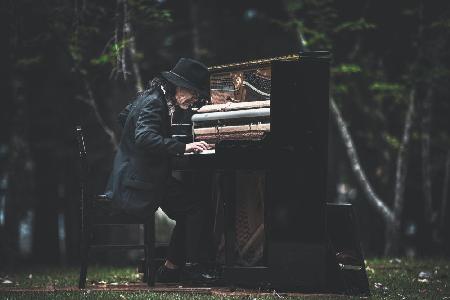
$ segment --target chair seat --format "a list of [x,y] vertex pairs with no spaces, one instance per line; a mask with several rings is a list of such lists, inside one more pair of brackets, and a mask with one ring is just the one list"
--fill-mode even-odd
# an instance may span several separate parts
[[113,207],[112,201],[104,195],[97,195],[94,200],[93,206],[94,206],[92,219],[94,224],[142,224],[150,221],[150,216],[148,219],[139,217],[122,212]]

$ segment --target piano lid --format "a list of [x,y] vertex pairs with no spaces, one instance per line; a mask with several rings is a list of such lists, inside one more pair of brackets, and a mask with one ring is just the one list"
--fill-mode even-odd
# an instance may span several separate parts
[[239,69],[257,68],[268,64],[273,61],[285,60],[286,61],[298,60],[301,56],[297,54],[290,54],[292,55],[281,56],[269,58],[254,60],[243,62],[233,63],[214,66],[209,67],[208,69],[210,73],[214,73],[223,71],[227,71]]
[[228,71],[237,69],[256,68],[261,66],[270,64],[273,61],[291,61],[298,60],[304,57],[308,57],[321,58],[329,59],[330,54],[329,51],[304,51],[297,54],[290,54],[288,55],[254,60],[235,63],[226,64],[214,66],[209,67],[208,69],[210,73],[214,73],[224,71]]

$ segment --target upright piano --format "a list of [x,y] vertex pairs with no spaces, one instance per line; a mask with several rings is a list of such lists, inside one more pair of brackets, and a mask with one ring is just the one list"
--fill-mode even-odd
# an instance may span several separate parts
[[[225,262],[223,268],[223,278],[228,284],[302,291],[323,290],[326,283],[326,198],[329,98],[329,53],[324,51],[319,51],[210,67],[210,78],[211,98],[209,102],[196,110],[189,123],[184,120],[178,127],[187,126],[182,134],[173,134],[192,140],[204,140],[215,145],[215,149],[196,154],[187,154],[173,159],[174,170],[209,170],[220,173],[222,192],[224,200]],[[236,235],[235,229],[237,200],[236,175],[241,170],[258,170],[264,175],[263,238],[263,253],[259,265],[239,265],[236,261],[235,245]]]

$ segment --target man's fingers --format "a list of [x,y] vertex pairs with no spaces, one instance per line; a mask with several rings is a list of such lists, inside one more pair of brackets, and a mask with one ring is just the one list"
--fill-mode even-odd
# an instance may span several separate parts
[[197,142],[196,145],[197,146],[204,150],[207,150],[208,148],[208,147],[207,143],[206,143],[202,141],[203,142]]
[[206,151],[208,149],[213,149],[215,145],[213,144],[208,144],[208,143],[204,141],[199,141],[206,147]]
[[204,148],[199,145],[195,144],[194,147],[194,152],[201,152],[206,149],[204,149]]
[[201,152],[204,150],[214,149],[215,144],[208,144],[207,142],[203,141],[198,141],[196,142],[195,142],[188,144],[186,152],[194,152],[196,153]]

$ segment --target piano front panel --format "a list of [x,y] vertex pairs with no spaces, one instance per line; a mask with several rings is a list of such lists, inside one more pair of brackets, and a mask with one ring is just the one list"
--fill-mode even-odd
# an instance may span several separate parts
[[271,141],[274,151],[270,177],[272,181],[267,212],[270,216],[271,222],[267,235],[269,240],[268,249],[269,264],[275,264],[281,266],[293,265],[289,258],[284,261],[279,257],[286,249],[293,246],[305,249],[304,253],[296,258],[299,267],[309,265],[306,261],[324,261],[326,238],[326,217],[325,213],[327,172],[328,126],[328,92],[329,70],[327,59],[305,58],[301,57],[299,61],[272,61],[271,120]]

